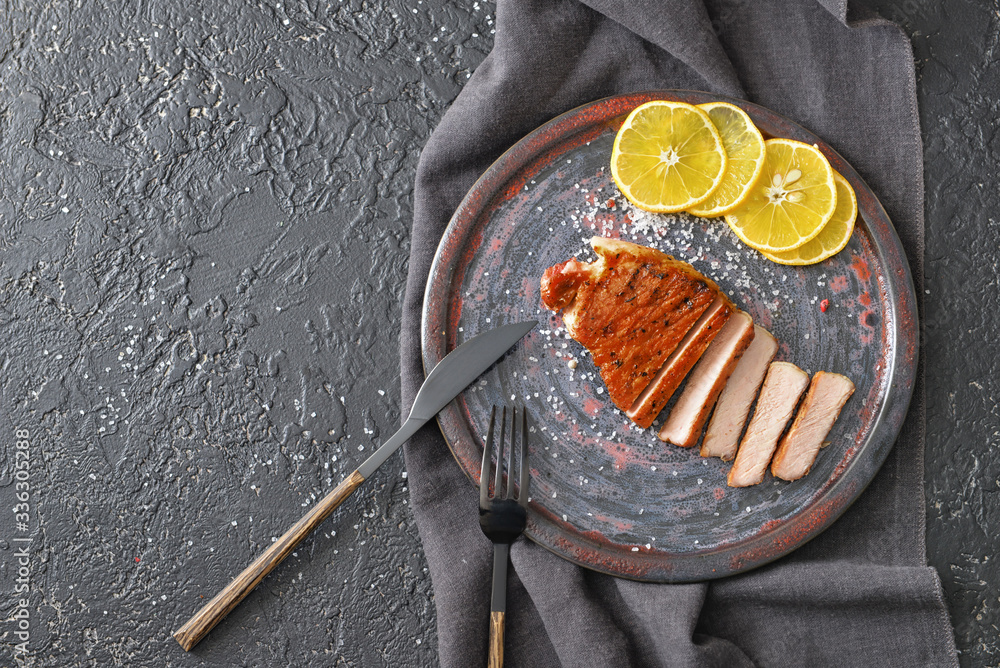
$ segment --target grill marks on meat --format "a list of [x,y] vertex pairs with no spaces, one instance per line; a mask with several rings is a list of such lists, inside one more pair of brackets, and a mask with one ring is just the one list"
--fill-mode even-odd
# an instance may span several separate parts
[[685,388],[671,412],[659,434],[660,439],[678,446],[688,448],[696,444],[715,403],[741,358],[755,337],[754,325],[749,315],[740,310],[729,320],[711,344],[692,372]]
[[819,371],[814,376],[801,406],[791,427],[779,446],[771,467],[773,476],[786,480],[797,480],[809,472],[825,439],[839,415],[841,410],[856,388],[851,380],[840,374]]
[[732,314],[732,307],[724,297],[719,296],[703,314],[683,339],[651,382],[633,404],[626,414],[633,422],[644,428],[651,426],[656,417],[667,404],[677,389],[727,322]]
[[749,347],[740,360],[721,394],[704,437],[700,453],[704,457],[719,457],[724,461],[730,461],[735,457],[743,428],[771,362],[778,350],[778,342],[765,328],[754,325],[755,335]]
[[679,272],[660,273],[655,266],[647,264],[634,268],[627,261],[624,266],[611,266],[602,278],[593,283],[594,304],[577,322],[577,339],[589,348],[616,405],[626,411],[694,323],[711,303],[715,296],[705,283],[692,281]]
[[743,487],[757,484],[761,482],[781,435],[794,412],[799,400],[809,383],[809,376],[795,365],[785,362],[773,362],[770,366],[753,415],[728,476],[728,484],[732,487]]
[[694,324],[720,293],[717,286],[689,265],[653,249],[618,240],[596,237],[590,241],[600,259],[590,265],[573,260],[548,268],[542,279],[541,290],[543,303],[552,310],[565,309],[564,322],[571,336],[589,349],[613,402],[626,412]]

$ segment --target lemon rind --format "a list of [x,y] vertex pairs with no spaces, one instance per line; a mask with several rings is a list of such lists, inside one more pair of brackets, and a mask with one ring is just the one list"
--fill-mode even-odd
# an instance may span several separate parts
[[[750,240],[732,221],[732,212],[724,216],[726,222],[735,234],[748,246],[763,253],[767,252],[773,254],[793,250],[807,243],[819,235],[822,230],[832,217],[836,207],[836,188],[834,185],[834,193],[829,210],[824,216],[825,220],[808,235],[799,239],[795,244],[783,247],[775,247]],[[835,172],[826,157],[816,146],[795,140],[782,138],[767,139],[765,144],[772,142],[792,145],[796,147],[803,147],[815,151],[828,171],[832,180]]]
[[[761,252],[766,258],[776,263],[788,266],[806,266],[822,262],[837,254],[845,248],[852,237],[858,213],[857,198],[853,189],[845,177],[834,170],[834,178],[836,182],[842,182],[851,196],[852,208],[852,214],[849,220],[849,231],[834,249],[825,251],[817,256],[803,259],[800,255],[793,258],[783,257],[765,252]],[[800,247],[788,252],[799,251]],[[827,225],[833,222],[832,218]],[[840,196],[838,193],[838,201]]]
[[[745,201],[759,180],[766,161],[766,146],[756,164],[755,172],[743,190],[741,194],[735,201],[724,206],[718,206],[711,209],[698,209],[696,204],[687,211],[692,214],[701,217],[720,217],[737,207]],[[749,127],[759,139],[763,147],[765,139],[748,114],[738,106],[725,102],[717,101],[695,105],[707,113],[707,109],[720,106],[734,109],[745,117]]]
[[[678,213],[707,199],[720,184],[726,172],[728,165],[728,160],[720,134],[708,114],[696,106],[685,103],[665,100],[654,100],[638,106],[627,116],[616,136],[613,146],[611,161],[611,169],[612,177],[622,194],[633,204],[643,210],[655,213]],[[712,185],[702,197],[692,198],[678,205],[661,206],[655,205],[650,205],[635,198],[627,185],[623,184],[618,174],[617,166],[617,158],[620,153],[619,148],[623,131],[631,126],[633,120],[642,110],[655,106],[666,106],[691,110],[702,117],[706,126],[714,137],[722,157],[722,165],[718,175],[713,181]]]

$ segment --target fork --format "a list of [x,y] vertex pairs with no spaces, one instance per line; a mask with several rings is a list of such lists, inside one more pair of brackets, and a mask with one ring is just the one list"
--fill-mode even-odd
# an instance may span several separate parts
[[[502,495],[504,479],[504,457],[506,437],[507,407],[503,407],[500,423],[500,433],[495,472],[491,462],[494,441],[496,410],[494,405],[491,414],[480,474],[480,525],[483,532],[494,545],[494,557],[491,602],[489,650],[488,668],[501,668],[503,664],[504,626],[506,603],[507,570],[510,546],[521,534],[526,526],[529,479],[529,470],[527,464],[527,413],[522,406],[520,428],[520,465],[516,501],[513,497],[515,431],[518,423],[518,412],[516,408],[511,409],[509,460],[507,465],[506,490]],[[493,497],[490,496],[490,483],[493,478]]]

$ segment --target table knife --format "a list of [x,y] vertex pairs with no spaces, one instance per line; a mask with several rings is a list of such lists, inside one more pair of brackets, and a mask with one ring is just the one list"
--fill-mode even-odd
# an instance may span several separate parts
[[369,477],[411,436],[512,347],[538,323],[527,321],[502,326],[483,333],[462,344],[442,359],[428,375],[417,394],[410,412],[402,427],[354,471],[287,531],[240,574],[174,633],[174,637],[187,652],[191,649],[303,540]]

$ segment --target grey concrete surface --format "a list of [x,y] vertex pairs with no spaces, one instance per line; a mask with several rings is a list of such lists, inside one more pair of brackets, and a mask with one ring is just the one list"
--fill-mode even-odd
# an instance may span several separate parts
[[996,2],[932,2],[928,0],[880,1],[867,3],[885,17],[901,24],[911,37],[918,74],[918,95],[925,155],[926,223],[925,286],[923,319],[927,404],[925,471],[928,560],[940,572],[963,666],[998,666],[1000,662],[1000,463],[993,453],[1000,442],[1000,340],[1000,294],[997,283],[1000,264],[999,195],[995,183],[1000,146],[996,132],[1000,102],[1000,63],[997,58],[1000,5]]
[[[0,9],[0,439],[0,664],[34,666],[428,666],[436,664],[433,595],[410,511],[402,459],[398,454],[189,655],[182,652],[169,634],[313,502],[356,466],[398,423],[398,315],[405,277],[413,175],[420,150],[446,108],[491,47],[495,7],[491,2],[316,0],[99,1],[35,3],[13,0]],[[997,268],[1000,255],[996,222],[997,10],[996,3],[879,0],[868,3],[911,33],[917,59],[927,172],[927,272],[924,304],[928,407],[928,556],[942,576],[965,666],[999,663],[997,548],[999,463],[990,454],[998,438]],[[29,657],[15,656],[14,616],[29,615]],[[10,511],[26,502],[26,518]]]

